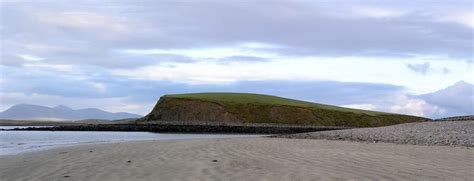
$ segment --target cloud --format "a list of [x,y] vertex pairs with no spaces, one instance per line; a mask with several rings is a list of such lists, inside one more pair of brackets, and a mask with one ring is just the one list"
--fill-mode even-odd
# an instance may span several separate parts
[[32,67],[41,68],[57,70],[64,71],[70,70],[72,67],[73,69],[73,65],[63,64],[58,64],[40,63],[27,63],[22,65],[25,67]]
[[422,116],[434,119],[453,116],[470,115],[474,115],[474,85],[463,81],[461,81],[445,88],[425,94],[420,94],[418,95],[402,91],[392,96],[385,97],[378,101],[371,102],[371,105],[375,106],[375,110],[407,114]]
[[443,69],[442,67],[442,72],[445,74],[447,74],[451,72],[451,70],[449,68],[445,67]]
[[419,73],[425,75],[430,69],[430,63],[428,62],[426,62],[422,64],[407,64],[407,67],[411,70],[417,73]]
[[40,61],[45,59],[43,58],[37,57],[32,55],[22,54],[18,54],[17,56],[27,61]]
[[102,92],[106,92],[107,90],[107,86],[105,84],[101,83],[91,83],[94,88],[96,88],[97,91]]
[[204,48],[182,49],[126,49],[119,52],[128,54],[137,55],[156,55],[167,54],[184,56],[196,59],[220,59],[232,57],[237,56],[248,56],[264,58],[277,58],[279,54],[267,50],[274,50],[276,46],[251,42],[252,43],[244,43],[227,47],[210,47]]
[[428,117],[432,118],[440,115],[446,113],[446,110],[435,105],[432,105],[421,99],[419,99],[408,94],[403,94],[396,97],[394,99],[390,100],[390,105],[384,105],[387,107],[381,108],[378,109],[386,110],[390,112],[405,114],[411,115]]
[[[272,80],[236,81],[225,84],[216,84],[212,83],[196,84],[180,83],[173,80],[143,80],[111,74],[100,68],[93,68],[85,69],[73,68],[69,71],[61,72],[59,70],[41,69],[37,69],[37,67],[30,67],[29,74],[25,74],[19,71],[25,68],[7,67],[2,67],[0,71],[9,76],[0,80],[4,80],[3,84],[0,88],[0,92],[21,92],[27,94],[31,94],[35,93],[40,94],[68,97],[100,98],[115,97],[120,97],[130,95],[158,95],[170,93],[189,92],[224,91],[237,92],[241,91],[279,95],[293,97],[300,94],[297,98],[341,104],[350,97],[355,97],[350,100],[357,98],[363,100],[368,100],[367,96],[386,96],[387,92],[396,91],[403,89],[402,87],[385,84],[363,83],[349,83],[334,81],[318,81],[310,80],[306,81],[284,80]],[[282,85],[285,89],[278,91]],[[289,88],[292,91],[284,91]]]
[[46,12],[38,13],[38,17],[37,19],[43,23],[61,28],[82,29],[99,29],[102,31],[106,31],[110,33],[119,33],[129,31],[129,25],[126,25],[131,22],[122,22],[117,18],[93,12],[77,12],[71,11],[69,12]]
[[396,10],[378,7],[372,6],[357,6],[353,8],[353,10],[354,14],[365,17],[376,18],[384,18],[399,17],[405,14],[405,13],[399,10]]
[[377,107],[375,105],[371,104],[349,104],[347,105],[340,105],[343,107],[358,109],[369,110],[375,110]]
[[456,13],[448,15],[443,16],[438,18],[439,21],[444,22],[449,22],[458,23],[466,26],[472,28],[474,28],[474,14],[471,10],[471,12],[463,13]]
[[278,95],[286,97],[322,103],[339,105],[356,104],[363,104],[372,103],[378,99],[382,99],[386,97],[389,97],[404,90],[403,87],[386,84],[360,83],[350,82],[326,81],[292,81],[277,80],[273,81],[247,81],[237,82],[228,86],[233,89],[226,89],[229,91],[239,91],[259,93],[274,95]]
[[[207,91],[241,91],[272,94],[340,105],[358,106],[379,110],[406,112],[413,109],[416,114],[430,115],[436,107],[445,110],[447,115],[457,110],[432,99],[419,97],[407,94],[425,94],[445,87],[459,80],[472,81],[472,49],[472,1],[461,1],[432,3],[428,1],[380,2],[358,2],[341,0],[328,2],[304,1],[246,2],[236,1],[172,2],[144,0],[134,1],[84,1],[73,3],[52,0],[36,1],[3,1],[1,5],[0,40],[2,44],[0,55],[0,90],[2,95],[19,95],[10,104],[37,100],[48,105],[47,98],[39,99],[37,95],[53,97],[56,102],[73,103],[77,100],[103,100],[107,102],[99,105],[115,109],[117,105],[125,107],[125,102],[143,113],[161,94]],[[413,71],[417,71],[426,76],[413,76]]]
[[335,105],[381,111],[409,114],[434,118],[454,115],[471,114],[473,97],[472,84],[461,82],[442,90],[427,94],[419,95],[414,95],[405,87],[387,84],[331,81],[301,80],[268,80],[238,81],[225,84],[192,84],[182,83],[166,80],[140,80],[106,73],[101,68],[91,69],[86,71],[75,68],[67,72],[74,72],[78,74],[69,74],[59,75],[55,72],[48,69],[42,70],[37,69],[28,74],[19,73],[17,68],[2,67],[1,72],[10,76],[6,79],[2,78],[0,89],[3,95],[0,107],[6,108],[12,104],[25,103],[42,104],[52,106],[63,104],[75,107],[82,107],[87,105],[85,100],[91,100],[92,105],[97,105],[112,111],[125,111],[146,114],[162,95],[169,94],[200,92],[244,92],[274,95],[290,98]]
[[217,60],[221,63],[225,63],[240,62],[265,62],[270,61],[269,59],[265,58],[250,56],[229,56],[231,57],[227,57],[222,59]]
[[[171,3],[144,0],[139,2],[124,1],[118,2],[113,1],[99,2],[87,1],[80,3],[70,4],[53,1],[12,2],[2,7],[2,42],[5,42],[6,52],[32,54],[50,59],[64,59],[64,54],[57,55],[57,49],[30,49],[25,53],[25,46],[43,44],[48,46],[66,48],[67,57],[96,55],[98,50],[105,52],[100,58],[109,60],[111,56],[116,56],[114,50],[154,50],[208,49],[210,47],[231,47],[237,44],[250,48],[264,48],[275,49],[273,53],[281,52],[291,55],[306,55],[335,56],[384,54],[388,56],[404,56],[416,54],[423,54],[471,58],[472,42],[472,28],[461,26],[450,20],[439,21],[440,17],[448,16],[450,12],[463,12],[458,17],[467,17],[465,7],[472,5],[467,1],[458,1],[454,3],[436,3],[436,5],[427,5],[423,2],[381,3],[344,1],[329,3],[302,1],[281,1],[269,3],[215,2],[185,3],[181,2]],[[339,15],[343,15],[356,18],[344,18]]]
[[[312,81],[331,80],[345,82],[364,82],[381,83],[405,86],[411,88],[414,93],[425,93],[445,87],[453,83],[453,80],[470,80],[470,75],[472,71],[467,68],[472,65],[463,61],[455,61],[420,57],[416,58],[389,58],[367,57],[342,57],[338,58],[334,57],[284,57],[276,59],[268,59],[268,61],[234,61],[231,63],[222,63],[222,59],[214,59],[207,61],[199,61],[192,63],[175,63],[171,62],[166,65],[153,65],[134,68],[120,69],[115,69],[110,71],[113,75],[127,77],[132,79],[156,81],[172,81],[180,83],[195,84],[228,84],[233,82],[244,81],[281,80]],[[427,61],[433,69],[430,73],[428,78],[425,76],[413,76],[413,72],[407,68],[407,64],[422,64]],[[441,69],[449,66],[451,72],[446,74]]]
[[443,89],[430,93],[424,94],[417,97],[429,103],[447,110],[451,116],[454,115],[474,115],[474,106],[473,108],[474,100],[474,85],[463,81],[461,81]]
[[[63,104],[75,107],[85,106],[85,100],[93,100],[90,105],[99,105],[111,111],[124,111],[117,108],[117,104],[122,105],[126,104],[135,105],[136,109],[130,112],[145,113],[150,110],[159,97],[165,94],[171,94],[197,92],[248,92],[274,95],[323,103],[340,105],[353,104],[367,104],[392,95],[404,89],[403,87],[384,84],[339,82],[335,81],[292,81],[288,80],[240,81],[227,84],[202,84],[196,85],[164,80],[160,81],[138,80],[109,74],[98,68],[85,70],[74,68],[70,70],[71,74],[60,74],[55,70],[43,69],[45,70],[34,69],[28,75],[18,71],[22,67],[2,67],[0,71],[9,77],[1,79],[0,91],[3,96],[0,107],[5,108],[13,104],[24,103],[40,104],[52,106]],[[100,100],[105,102],[96,104]],[[50,101],[49,97],[53,97]]]

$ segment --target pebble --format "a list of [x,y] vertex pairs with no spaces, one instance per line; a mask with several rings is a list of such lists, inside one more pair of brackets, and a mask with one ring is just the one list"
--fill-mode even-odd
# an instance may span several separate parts
[[344,140],[366,142],[372,143],[381,142],[385,142],[401,144],[428,145],[440,145],[453,146],[474,147],[474,120],[469,120],[467,121],[436,121],[416,123],[408,123],[384,127],[370,128],[361,128],[344,130],[330,131],[325,131],[286,135],[280,135],[274,137],[287,138],[325,139],[332,140]]

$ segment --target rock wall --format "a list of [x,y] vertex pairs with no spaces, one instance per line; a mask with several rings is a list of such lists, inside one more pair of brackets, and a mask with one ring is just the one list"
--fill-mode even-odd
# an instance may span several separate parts
[[195,100],[179,99],[165,98],[161,98],[151,112],[144,119],[147,121],[188,121],[192,122],[196,121],[211,122],[243,122],[234,115],[226,111],[223,106],[215,103]]

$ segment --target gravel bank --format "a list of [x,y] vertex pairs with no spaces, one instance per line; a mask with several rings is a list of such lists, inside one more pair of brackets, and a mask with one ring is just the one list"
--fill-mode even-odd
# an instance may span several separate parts
[[344,140],[366,142],[385,142],[401,144],[426,145],[442,145],[457,146],[474,147],[474,120],[468,121],[452,121],[434,122],[412,123],[403,124],[384,127],[372,128],[364,128],[344,130],[317,132],[305,133],[275,136],[273,137],[286,138],[313,139]]

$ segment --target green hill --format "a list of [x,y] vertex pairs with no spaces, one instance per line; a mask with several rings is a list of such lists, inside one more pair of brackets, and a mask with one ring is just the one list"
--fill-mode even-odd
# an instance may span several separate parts
[[374,127],[426,120],[426,118],[412,116],[347,108],[315,103],[296,100],[273,96],[256,94],[238,93],[196,93],[192,94],[186,94],[166,95],[161,97],[154,109],[140,121],[189,121],[212,122],[264,123],[289,124],[296,124],[326,126]]

